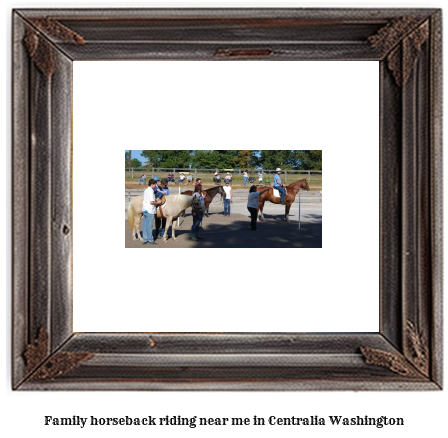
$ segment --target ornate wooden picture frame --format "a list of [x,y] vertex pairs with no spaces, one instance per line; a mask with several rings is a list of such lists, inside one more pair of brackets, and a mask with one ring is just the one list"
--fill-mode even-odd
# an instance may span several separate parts
[[[62,10],[26,9],[13,11],[13,215],[22,219],[13,224],[13,389],[29,390],[377,390],[433,390],[442,388],[442,62],[441,9],[146,9]],[[380,92],[380,329],[378,333],[74,333],[72,327],[72,65],[73,60],[207,60],[221,62],[260,60],[373,60],[379,62]]]

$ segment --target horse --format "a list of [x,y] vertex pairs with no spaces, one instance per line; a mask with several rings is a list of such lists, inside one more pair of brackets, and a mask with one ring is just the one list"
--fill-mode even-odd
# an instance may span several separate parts
[[[285,209],[285,221],[289,222],[289,212],[292,204],[295,200],[296,196],[300,188],[310,192],[310,188],[306,178],[289,185],[285,187],[286,191],[285,200],[286,204]],[[269,191],[264,193],[259,196],[258,212],[260,213],[259,220],[262,221],[264,220],[263,210],[265,202],[268,201],[275,204],[280,204],[281,197],[274,197],[274,192],[273,188],[269,188]],[[264,190],[269,187],[261,187],[257,188],[257,192]]]
[[[173,240],[176,240],[175,233],[175,228],[176,220],[186,208],[190,207],[192,203],[192,197],[189,196],[183,195],[172,195],[166,196],[166,202],[162,207],[162,213],[159,208],[161,207],[157,206],[157,218],[167,218],[165,229],[165,233],[163,237],[164,242],[166,242],[168,237],[168,229],[172,224],[172,236]],[[128,207],[128,221],[133,234],[133,240],[142,240],[140,233],[140,220],[143,213],[142,211],[143,201],[143,194],[132,199]]]
[[[222,186],[219,186],[211,188],[205,190],[206,195],[205,200],[205,216],[209,218],[208,212],[209,214],[209,206],[211,203],[213,199],[218,193],[221,194],[221,201],[225,198],[226,194]],[[188,191],[187,191],[181,193],[185,195],[192,196],[194,191],[190,190]]]

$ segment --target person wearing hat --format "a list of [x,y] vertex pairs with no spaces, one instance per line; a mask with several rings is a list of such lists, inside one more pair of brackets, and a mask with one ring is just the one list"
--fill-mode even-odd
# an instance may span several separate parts
[[281,203],[282,205],[286,205],[285,200],[286,193],[286,189],[283,187],[285,186],[282,182],[280,177],[281,171],[280,167],[276,169],[276,174],[274,177],[273,187],[279,191],[281,196]]
[[139,186],[141,182],[142,183],[145,185],[146,185],[146,176],[143,172],[143,174],[141,174],[141,176],[139,180]]
[[164,194],[162,190],[160,185],[159,185],[161,182],[160,178],[158,176],[154,176],[152,180],[156,181],[156,185],[154,188],[154,194],[157,200],[162,198]]
[[230,183],[232,179],[232,174],[231,176],[230,172],[227,172],[225,178],[225,183],[229,182]]
[[224,211],[223,215],[226,216],[230,216],[230,203],[232,202],[233,198],[233,191],[230,185],[230,181],[226,179],[225,181],[225,185],[223,188],[226,194],[226,196],[224,200]]

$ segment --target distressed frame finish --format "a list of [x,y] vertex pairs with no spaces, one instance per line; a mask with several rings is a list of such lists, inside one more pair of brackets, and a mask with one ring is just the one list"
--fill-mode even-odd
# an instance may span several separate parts
[[[441,11],[436,9],[194,9],[25,10],[13,11],[13,215],[22,219],[13,225],[13,388],[27,390],[77,389],[194,390],[426,390],[442,388],[442,110]],[[299,60],[379,60],[380,91],[380,333],[215,333],[72,333],[72,60],[179,59],[231,62]]]

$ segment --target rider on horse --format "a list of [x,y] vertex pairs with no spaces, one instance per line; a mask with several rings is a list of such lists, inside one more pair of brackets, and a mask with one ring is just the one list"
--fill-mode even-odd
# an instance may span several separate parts
[[286,193],[286,189],[283,187],[285,186],[282,182],[280,177],[281,169],[277,167],[276,171],[276,175],[274,177],[274,188],[278,190],[280,192],[281,198],[281,203],[282,205],[286,205],[285,200]]

